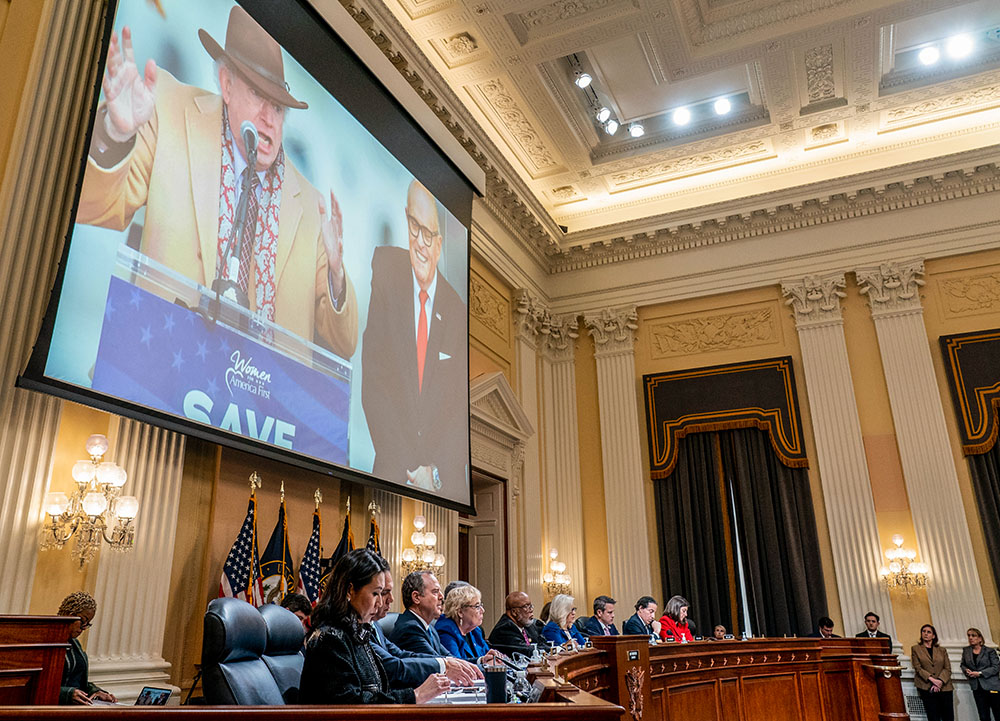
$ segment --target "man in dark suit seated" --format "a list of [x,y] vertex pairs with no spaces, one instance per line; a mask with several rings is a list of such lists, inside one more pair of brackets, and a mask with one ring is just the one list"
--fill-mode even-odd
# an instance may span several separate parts
[[498,651],[510,655],[516,652],[530,657],[533,653],[532,646],[539,645],[543,648],[549,646],[548,642],[542,639],[533,620],[533,605],[528,595],[523,592],[517,591],[509,594],[505,600],[505,612],[496,623],[488,638],[489,644]]
[[440,638],[431,623],[441,615],[443,604],[443,595],[439,581],[431,571],[419,571],[409,574],[403,581],[401,592],[404,610],[397,619],[390,637],[391,641],[404,650],[431,656],[447,658],[451,656],[441,643]]
[[584,636],[607,635],[620,635],[614,623],[616,600],[606,595],[602,595],[595,598],[593,602],[594,615],[585,620],[584,631]]
[[811,638],[822,638],[826,639],[835,638],[840,638],[840,636],[833,633],[834,628],[834,624],[833,620],[825,616],[818,619],[817,624],[817,631],[810,635]]
[[621,632],[625,635],[641,635],[650,636],[654,634],[652,623],[656,617],[657,609],[656,600],[649,596],[643,596],[636,602],[635,607],[636,612],[625,623]]
[[866,629],[855,636],[858,638],[888,638],[891,646],[891,637],[887,634],[879,630],[880,618],[875,612],[869,610],[864,617],[864,621]]
[[380,605],[373,624],[372,648],[379,658],[391,684],[396,687],[417,687],[432,673],[444,673],[456,684],[466,686],[471,684],[475,679],[482,678],[482,673],[475,665],[461,659],[426,655],[401,649],[386,637],[378,621],[386,617],[393,602],[393,580],[390,572],[387,568],[384,572],[384,583],[380,601]]

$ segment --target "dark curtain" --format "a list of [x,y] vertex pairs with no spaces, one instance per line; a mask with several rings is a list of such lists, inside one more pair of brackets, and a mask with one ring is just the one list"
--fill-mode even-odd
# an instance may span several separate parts
[[716,433],[700,433],[679,440],[677,464],[672,475],[654,483],[660,546],[660,557],[665,597],[662,603],[675,594],[683,595],[690,603],[689,614],[700,635],[710,634],[715,624],[722,623],[732,630],[735,613],[732,600],[729,563],[727,556],[730,545],[719,476],[719,447]]
[[987,550],[993,570],[994,580],[1000,592],[1000,443],[995,443],[987,453],[968,456],[975,495],[983,527]]
[[720,432],[723,464],[735,497],[735,513],[752,624],[755,633],[774,637],[788,634],[807,635],[813,631],[816,619],[827,613],[824,584],[814,512],[807,470],[784,467],[773,451],[767,434],[757,429],[740,429]]

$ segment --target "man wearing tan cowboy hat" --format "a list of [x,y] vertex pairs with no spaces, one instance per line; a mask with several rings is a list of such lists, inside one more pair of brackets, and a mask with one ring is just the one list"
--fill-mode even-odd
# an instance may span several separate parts
[[[130,28],[112,36],[103,83],[104,99],[98,111],[77,216],[78,222],[123,230],[142,206],[146,209],[140,249],[146,255],[209,288],[216,278],[230,278],[248,297],[251,310],[306,339],[322,342],[343,358],[351,358],[357,342],[357,299],[342,262],[342,217],[332,190],[328,214],[323,197],[294,167],[283,151],[282,134],[287,108],[306,109],[308,105],[292,97],[284,80],[281,47],[238,5],[230,11],[224,49],[204,30],[198,31],[201,42],[218,66],[221,95],[183,84],[149,60],[141,73],[135,64]],[[243,230],[232,228],[248,158],[241,131],[244,121],[253,122],[259,137],[255,168],[245,176],[252,185]],[[238,234],[242,253],[225,253]],[[181,298],[191,306],[198,298]]]

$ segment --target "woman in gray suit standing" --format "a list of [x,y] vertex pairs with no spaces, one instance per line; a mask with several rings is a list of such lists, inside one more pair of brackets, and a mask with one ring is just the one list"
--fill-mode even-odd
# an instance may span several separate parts
[[914,682],[927,714],[928,721],[954,721],[953,689],[950,660],[945,649],[939,645],[936,629],[931,624],[924,624],[920,630],[920,642],[911,648],[911,659],[915,673]]
[[970,684],[976,704],[980,721],[990,721],[991,709],[994,721],[1000,721],[1000,660],[997,651],[984,645],[982,633],[976,628],[969,628],[967,634],[969,645],[963,651],[961,667]]

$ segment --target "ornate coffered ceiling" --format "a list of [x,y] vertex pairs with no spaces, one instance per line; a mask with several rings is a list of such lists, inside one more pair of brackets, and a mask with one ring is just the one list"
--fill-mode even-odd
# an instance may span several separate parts
[[[984,147],[995,163],[1000,115],[1000,2],[935,0],[339,0],[369,32],[469,148],[490,159],[488,204],[511,224],[549,272],[586,265],[590,256],[653,254],[674,246],[692,227],[722,237],[742,225],[768,222],[788,208],[801,215],[840,201],[837,182],[904,167],[907,177],[881,177],[858,199],[856,189],[844,188],[843,203],[886,202],[919,186],[920,164],[962,157],[960,184],[982,177]],[[977,45],[971,56],[926,69],[913,61],[919,48],[959,32],[970,33]],[[604,133],[592,112],[604,104],[623,125],[638,120],[648,127],[644,137],[630,138],[623,127],[614,138]],[[670,112],[681,105],[692,108],[694,120],[685,128],[672,124]],[[722,95],[733,100],[734,112],[723,118],[706,110]],[[590,73],[595,81],[586,92],[572,84],[574,68]]]

